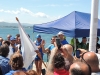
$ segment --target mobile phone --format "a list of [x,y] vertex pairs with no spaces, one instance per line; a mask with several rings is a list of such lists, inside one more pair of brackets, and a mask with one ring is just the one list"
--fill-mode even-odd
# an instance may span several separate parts
[[59,38],[56,38],[56,43],[59,50],[61,47],[61,42]]
[[80,58],[80,50],[76,50],[76,57],[79,58]]

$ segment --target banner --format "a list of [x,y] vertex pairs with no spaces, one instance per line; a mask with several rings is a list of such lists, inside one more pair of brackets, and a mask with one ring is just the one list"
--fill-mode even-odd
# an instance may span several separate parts
[[18,22],[18,26],[21,40],[22,51],[22,55],[24,60],[24,67],[27,69],[34,59],[36,55],[36,54],[35,50],[39,50],[38,49],[31,39],[28,37],[28,34],[26,34],[23,28],[18,19],[17,17],[16,19]]

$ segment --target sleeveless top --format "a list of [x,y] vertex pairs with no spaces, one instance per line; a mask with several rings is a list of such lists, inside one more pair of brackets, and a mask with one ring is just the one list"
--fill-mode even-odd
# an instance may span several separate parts
[[[41,45],[42,39],[39,41],[36,40],[35,45],[37,46]],[[42,48],[39,49],[39,50],[42,55],[43,55]]]

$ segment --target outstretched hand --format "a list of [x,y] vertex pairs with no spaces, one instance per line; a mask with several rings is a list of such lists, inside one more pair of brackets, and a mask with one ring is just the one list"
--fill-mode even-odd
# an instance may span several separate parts
[[45,40],[42,40],[41,45],[41,46],[45,46]]
[[79,54],[84,54],[82,53],[86,52],[88,51],[84,49],[80,49],[79,47],[78,51],[79,49],[81,53]]

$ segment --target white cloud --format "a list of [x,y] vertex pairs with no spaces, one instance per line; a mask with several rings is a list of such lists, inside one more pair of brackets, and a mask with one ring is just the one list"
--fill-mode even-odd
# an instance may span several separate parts
[[0,19],[0,22],[4,22],[4,19]]
[[20,14],[20,11],[18,10],[16,11],[12,11],[13,14]]
[[39,12],[35,14],[35,16],[40,17],[48,18],[49,16],[44,13],[40,12]]
[[34,13],[29,10],[24,8],[20,8],[20,12],[23,13],[30,14],[28,15],[34,16]]
[[5,10],[1,9],[0,12],[3,12]]
[[46,13],[40,12],[34,13],[31,11],[25,8],[20,7],[22,8],[15,10],[5,10],[1,9],[0,12],[3,12],[11,14],[17,14],[15,15],[19,14],[23,14],[22,13],[28,14],[34,17],[37,17],[48,18],[48,15],[44,14]]
[[18,11],[10,10],[5,10],[1,9],[0,12],[3,12],[13,14],[19,14],[21,12],[17,10]]

